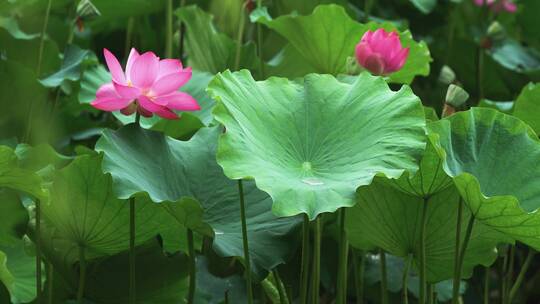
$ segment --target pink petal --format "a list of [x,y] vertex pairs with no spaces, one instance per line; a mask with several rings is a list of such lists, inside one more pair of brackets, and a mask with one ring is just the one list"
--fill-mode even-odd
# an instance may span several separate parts
[[408,57],[409,52],[410,48],[407,48],[403,49],[397,54],[392,59],[387,67],[385,72],[386,74],[394,72],[400,70],[404,65],[405,64]]
[[356,58],[358,62],[360,65],[365,67],[365,64],[366,60],[373,52],[370,47],[368,43],[366,43],[360,42],[356,47],[355,52]]
[[505,1],[503,0],[503,2],[502,4],[505,10],[510,13],[515,13],[517,10],[517,5],[514,3],[509,1]]
[[156,79],[159,71],[159,59],[154,53],[150,52],[146,52],[135,59],[130,72],[130,80],[132,81],[133,85],[141,89],[150,88]]
[[189,68],[182,71],[183,72],[178,72],[164,76],[160,78],[152,85],[151,92],[152,95],[155,96],[165,95],[173,92],[178,90],[182,86],[190,80],[192,76],[192,72],[190,68]]
[[101,110],[106,111],[115,111],[120,110],[127,107],[131,102],[132,104],[132,100],[128,99],[118,98],[98,98],[93,101],[90,104],[94,107]]
[[135,99],[140,95],[141,95],[141,90],[138,88],[130,86],[122,85],[115,82],[113,82],[114,86],[114,88],[120,97],[124,98]]
[[137,112],[143,116],[144,117],[151,117],[153,116],[152,112],[150,112],[146,110],[140,106],[137,107]]
[[375,53],[371,54],[373,55],[367,57],[365,63],[364,67],[375,75],[383,75],[385,71],[385,64],[384,60],[379,54]]
[[195,99],[190,95],[184,92],[175,92],[171,94],[166,96],[161,96],[156,98],[156,103],[163,104],[168,108],[173,110],[186,111],[196,111],[201,109],[199,105]]
[[140,106],[146,110],[153,113],[162,109],[164,107],[160,105],[155,103],[149,98],[146,96],[142,95],[137,98]]
[[110,97],[115,98],[119,97],[119,96],[116,91],[112,82],[102,85],[97,91],[96,94],[96,98],[103,98]]
[[119,83],[125,84],[126,82],[125,76],[121,66],[118,60],[117,59],[108,49],[104,48],[104,55],[108,68],[111,73],[112,77],[113,80]]
[[159,65],[159,71],[158,78],[162,77],[169,74],[176,73],[182,71],[182,64],[180,60],[174,59],[163,59],[165,60],[160,60]]
[[126,72],[125,72],[127,80],[130,81],[131,70],[134,62],[140,55],[139,54],[135,48],[132,48],[129,55],[126,66]]
[[163,118],[172,120],[179,119],[179,117],[177,114],[166,108],[162,108],[162,109],[154,113]]

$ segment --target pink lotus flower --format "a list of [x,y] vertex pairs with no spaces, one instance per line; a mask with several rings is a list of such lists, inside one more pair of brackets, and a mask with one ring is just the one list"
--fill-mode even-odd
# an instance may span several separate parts
[[363,67],[376,75],[386,75],[392,73],[401,69],[405,63],[409,53],[409,48],[403,48],[398,35],[396,32],[387,32],[383,29],[379,29],[374,32],[372,31],[367,31],[356,46],[355,53],[358,63]]
[[154,114],[167,119],[179,119],[178,115],[172,110],[185,111],[193,111],[200,110],[200,106],[193,97],[186,93],[177,90],[189,81],[192,75],[191,68],[183,68],[180,60],[172,59],[161,59],[152,52],[147,52],[141,55],[133,48],[128,58],[125,73],[116,57],[108,50],[104,48],[104,55],[109,70],[112,76],[112,81],[101,86],[96,93],[96,99],[90,104],[98,109],[106,111],[120,111],[125,115],[130,115],[137,111],[143,116],[150,117]]
[[517,5],[510,0],[474,0],[475,4],[479,6],[487,5],[492,11],[497,12],[504,10],[510,13],[515,13],[517,10]]

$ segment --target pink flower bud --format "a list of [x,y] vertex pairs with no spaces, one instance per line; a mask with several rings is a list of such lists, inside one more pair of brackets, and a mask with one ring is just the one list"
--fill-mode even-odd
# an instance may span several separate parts
[[517,7],[515,3],[514,3],[510,0],[474,0],[474,3],[478,6],[482,6],[487,5],[492,11],[497,13],[504,10],[505,11],[510,13],[514,13],[517,11]]
[[374,32],[372,31],[367,31],[356,46],[355,53],[358,63],[367,70],[376,75],[386,75],[397,71],[401,69],[405,63],[409,53],[409,48],[403,48],[399,36],[396,32],[387,32],[383,29],[379,29]]

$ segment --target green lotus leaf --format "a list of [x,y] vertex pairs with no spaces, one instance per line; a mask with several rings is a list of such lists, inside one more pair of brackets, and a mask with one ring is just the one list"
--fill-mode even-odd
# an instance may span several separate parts
[[18,242],[12,246],[0,246],[0,282],[4,284],[10,295],[10,300],[12,304],[27,303],[32,302],[36,296],[36,268],[35,257],[28,253],[22,240],[18,240]]
[[[334,74],[346,73],[347,58],[354,55],[354,48],[366,31],[381,28],[391,31],[397,31],[394,25],[389,23],[379,24],[375,23],[363,24],[357,22],[348,16],[343,7],[332,4],[317,6],[311,15],[306,16],[290,15],[281,16],[272,20],[262,16],[256,21],[264,24],[284,37],[300,56],[294,56],[301,59],[296,65],[300,65],[304,70],[306,66],[314,67],[310,72]],[[430,69],[429,64],[432,59],[426,44],[422,42],[416,42],[409,31],[399,32],[403,46],[410,48],[409,56],[403,68],[399,71],[389,76],[389,82],[409,83],[418,75],[428,76]],[[283,59],[283,62],[292,62],[294,61]],[[291,77],[290,75],[278,75],[280,76]],[[296,54],[289,50],[288,54]]]
[[205,256],[199,256],[197,259],[197,288],[195,296],[195,303],[220,304],[224,303],[225,294],[227,294],[230,303],[246,303],[247,301],[245,280],[241,276],[236,274],[231,276],[223,277],[218,276],[211,273],[208,260]]
[[495,43],[488,53],[494,60],[507,69],[520,73],[528,72],[532,72],[540,70],[540,53],[533,48],[526,47],[517,41],[509,38],[507,38],[499,42]]
[[515,103],[514,109],[512,114],[530,125],[534,129],[537,134],[540,134],[540,84],[533,84],[531,83],[524,87],[517,99]]
[[41,186],[42,182],[41,178],[37,174],[30,170],[21,168],[17,156],[13,150],[6,146],[0,146],[0,187],[4,187],[24,192],[33,196],[36,198],[43,199],[46,195]]
[[[114,254],[129,248],[129,201],[115,198],[112,188],[112,180],[110,175],[102,173],[101,168],[102,155],[80,155],[74,161],[64,168],[56,172],[50,189],[50,198],[48,202],[42,205],[42,210],[47,226],[53,230],[51,238],[57,242],[68,242],[76,253],[79,245],[86,249],[88,258]],[[160,208],[143,196],[138,196],[135,201],[136,244],[140,244],[156,236],[161,228],[167,225],[169,216]]]
[[[165,202],[164,206],[180,224],[206,233],[205,227],[210,226],[214,237],[213,247],[222,256],[243,256],[243,249],[240,224],[239,198],[237,182],[230,180],[224,175],[215,158],[218,137],[222,131],[220,127],[202,128],[190,141],[177,141],[158,132],[146,130],[132,124],[115,131],[106,130],[96,145],[96,150],[104,152],[105,156],[103,165],[104,171],[112,173],[116,197],[127,198],[138,193],[146,193],[155,202]],[[263,269],[270,270],[287,259],[294,249],[289,245],[294,237],[291,233],[300,221],[296,218],[276,218],[271,211],[272,200],[263,192],[257,189],[253,182],[245,182],[244,186],[250,255],[254,272],[261,274]]]
[[[366,250],[381,248],[393,255],[405,258],[411,255],[416,269],[418,269],[420,252],[420,232],[422,223],[421,219],[424,203],[422,196],[407,194],[395,189],[388,180],[377,178],[372,184],[358,189],[358,204],[347,210],[346,223],[347,234],[352,246]],[[434,283],[452,278],[453,274],[455,248],[458,205],[460,198],[459,193],[453,185],[431,194],[427,202],[427,221],[425,233],[426,277],[428,281]],[[501,240],[500,233],[482,224],[478,224],[474,227],[465,257],[463,267],[463,277],[470,277],[475,266],[479,264],[489,266],[498,257],[495,247]],[[464,208],[461,225],[464,232],[471,212]],[[464,238],[463,232],[460,239]],[[400,179],[409,178],[404,176]]]
[[[227,69],[236,67],[237,42],[225,34],[217,32],[212,22],[213,16],[207,13],[195,5],[191,5],[178,9],[176,13],[180,20],[186,24],[186,51],[188,55],[188,65],[198,70],[209,72],[213,74]],[[259,61],[256,55],[256,46],[252,43],[247,43],[241,47],[241,57],[239,63],[239,68],[248,68],[252,70],[257,70],[259,66]]]
[[45,87],[56,87],[61,85],[64,80],[76,81],[79,80],[81,73],[81,65],[86,58],[91,54],[90,51],[81,49],[75,45],[68,45],[64,53],[63,60],[62,64],[59,70],[43,79],[39,80]]
[[383,79],[363,72],[353,84],[342,83],[330,75],[311,74],[306,76],[302,83],[292,82],[282,78],[272,78],[257,83],[246,70],[235,73],[225,72],[217,75],[207,89],[218,102],[214,114],[217,120],[225,125],[227,132],[221,137],[217,157],[227,176],[233,179],[253,178],[260,189],[266,191],[274,199],[273,212],[281,217],[305,213],[312,219],[322,212],[332,212],[341,207],[349,207],[355,205],[355,190],[360,186],[370,184],[374,176],[379,173],[397,179],[405,170],[414,171],[425,146],[424,125],[424,111],[418,99],[407,86],[396,92],[391,91]]
[[459,113],[428,125],[431,141],[444,161],[443,166],[446,173],[453,178],[455,184],[461,195],[476,219],[481,223],[535,248],[540,249],[540,217],[537,210],[540,205],[540,144],[536,134],[529,126],[516,118],[491,109],[481,108],[473,108],[468,111]]
[[21,30],[17,21],[14,17],[0,17],[0,27],[3,28],[16,39],[29,40],[30,40],[40,36],[36,33],[34,34],[28,34]]
[[437,4],[437,0],[410,0],[415,7],[419,9],[422,13],[427,14],[431,12],[436,6]]
[[28,212],[23,206],[19,197],[15,191],[8,189],[0,189],[0,214],[7,215],[0,222],[0,246],[10,246],[17,243],[22,237],[26,231],[26,229],[29,219]]

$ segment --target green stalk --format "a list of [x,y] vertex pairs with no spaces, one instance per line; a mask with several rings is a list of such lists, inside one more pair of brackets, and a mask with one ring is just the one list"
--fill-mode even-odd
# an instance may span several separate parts
[[501,302],[502,304],[506,304],[507,295],[506,294],[508,291],[507,285],[508,281],[506,278],[507,277],[509,256],[509,250],[507,249],[503,259],[501,276],[500,281],[501,279]]
[[[257,38],[258,56],[260,61],[259,64],[259,70],[260,68],[259,75],[260,79],[264,79],[265,74],[264,67],[263,49],[262,40],[262,27],[260,23],[257,23],[256,27],[257,29]],[[262,0],[257,0],[257,8],[261,8],[262,4]]]
[[345,229],[345,214],[346,216],[345,208],[340,208],[338,215],[338,220],[340,232],[339,244],[338,265],[337,285],[336,288],[337,293],[336,300],[336,304],[345,304],[347,296],[347,286],[348,264],[348,260],[349,246]]
[[279,272],[276,267],[272,272],[275,282],[277,289],[279,294],[280,304],[286,304],[290,303],[288,301],[287,294],[284,287],[280,277]]
[[241,178],[238,181],[238,187],[240,199],[240,207],[243,245],[245,265],[247,290],[248,298],[248,304],[253,304],[253,295],[251,275],[251,269],[249,252],[248,243],[248,236],[245,211],[245,206],[243,188],[243,184]]
[[47,269],[46,268],[47,274],[47,282],[48,300],[48,304],[53,304],[53,300],[54,276],[54,267],[52,263],[48,262],[46,263]]
[[422,215],[421,219],[420,242],[419,265],[419,277],[420,283],[419,290],[419,303],[422,304],[426,303],[426,298],[427,300],[426,293],[426,261],[425,244],[426,232],[427,218],[429,198],[425,197],[423,200]]
[[193,231],[188,228],[187,231],[188,249],[190,261],[189,266],[190,279],[189,282],[189,288],[187,302],[189,304],[193,304],[194,300],[196,284],[196,257],[195,253],[194,244]]
[[[456,226],[456,237],[454,252],[454,266],[453,287],[453,291],[454,297],[457,289],[457,296],[459,296],[459,289],[460,279],[461,279],[459,274],[460,272],[458,261],[459,261],[459,257],[461,242],[461,228],[462,224],[463,202],[461,197],[458,203],[458,208]],[[452,303],[457,304],[458,299],[453,297]]]
[[167,0],[166,5],[166,35],[165,56],[167,58],[172,58],[173,50],[173,0]]
[[434,294],[433,285],[431,284],[427,284],[427,292],[428,304],[433,304],[434,302]]
[[84,293],[86,276],[86,263],[85,250],[84,246],[80,245],[79,246],[79,278],[77,294],[77,302],[78,304],[82,304],[83,302]]
[[[452,301],[453,304],[459,304],[459,292],[461,280],[462,267],[468,243],[471,237],[475,219],[473,214],[471,214],[467,227],[465,237],[461,246],[460,251],[457,267],[457,273],[454,274],[453,296]],[[457,284],[456,282],[457,279]]]
[[384,251],[381,249],[379,249],[380,262],[381,282],[381,303],[384,304],[388,304],[387,283],[387,272],[386,257]]
[[134,21],[135,21],[134,17],[130,17],[128,20],[126,30],[125,44],[124,55],[125,58],[128,58],[132,45],[132,38],[134,26]]
[[514,262],[515,254],[515,245],[511,245],[513,246],[510,246],[509,255],[508,272],[507,270],[505,277],[506,282],[505,285],[506,289],[504,295],[505,293],[505,299],[508,304],[512,302],[510,302],[509,293],[511,284],[513,277]]
[[[180,23],[179,42],[179,57],[183,62],[184,48],[185,30],[185,26],[184,22],[182,22]],[[180,4],[180,8],[184,7],[185,5],[186,0],[181,0]]]
[[408,280],[410,267],[412,260],[412,256],[413,255],[409,254],[406,261],[405,267],[403,273],[402,280],[403,302],[404,304],[408,304],[409,303],[408,298]]
[[509,293],[508,299],[508,303],[511,303],[520,287],[527,271],[530,266],[535,254],[535,251],[531,248],[530,248],[524,263]]
[[309,246],[310,248],[309,235],[310,230],[309,227],[310,223],[308,217],[305,213],[303,216],[304,222],[303,220],[302,239],[302,250],[301,271],[300,276],[301,280],[300,291],[300,304],[307,304],[308,281],[309,277],[310,253]]
[[362,304],[364,303],[363,298],[363,284],[364,268],[365,256],[362,252],[359,258],[357,252],[353,250],[352,249],[353,257],[354,275],[355,279],[356,303],[358,304]]
[[41,203],[39,199],[35,203],[35,238],[36,264],[36,304],[42,303],[42,271],[41,236]]
[[484,283],[483,298],[483,303],[485,304],[489,304],[489,280],[490,268],[486,266],[485,271]]
[[[136,284],[135,273],[136,269],[135,265],[136,261],[135,244],[135,198],[131,197],[129,200],[130,222],[130,230],[129,253],[129,265],[130,270],[129,275],[130,275],[129,286],[129,304],[135,304],[136,300]],[[140,117],[137,113],[136,117]]]
[[[38,53],[38,60],[36,70],[36,77],[40,77],[43,58],[44,46],[45,41],[45,37],[48,25],[49,18],[52,2],[52,0],[48,0],[44,18],[44,20],[40,36],[40,41]],[[28,113],[27,120],[28,124],[23,140],[24,143],[27,143],[30,138],[31,133],[32,129],[32,125],[34,106],[35,101],[31,99]],[[41,301],[40,294],[38,294],[37,304]]]
[[245,25],[245,10],[247,2],[245,2],[241,7],[239,26],[237,37],[236,54],[235,59],[235,63],[234,67],[237,71],[240,67],[241,51],[243,40]]
[[319,215],[315,220],[314,237],[313,260],[312,286],[312,304],[318,304],[320,300],[319,295],[320,297],[320,255],[321,249],[322,227],[321,216]]

